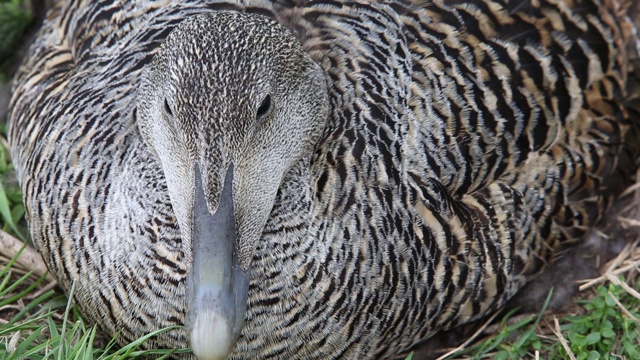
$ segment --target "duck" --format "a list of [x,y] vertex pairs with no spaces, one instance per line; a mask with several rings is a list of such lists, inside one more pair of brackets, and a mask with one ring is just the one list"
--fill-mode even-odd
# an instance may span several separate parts
[[148,340],[145,347],[192,348],[186,359],[366,359],[403,358],[411,349],[435,334],[484,317],[497,310],[568,247],[578,242],[625,186],[635,182],[637,114],[626,106],[635,58],[635,6],[631,0],[458,0],[454,1],[140,0],[55,0],[14,79],[8,126],[11,153],[23,194],[30,236],[51,272],[87,318],[123,344],[164,327],[174,327]]

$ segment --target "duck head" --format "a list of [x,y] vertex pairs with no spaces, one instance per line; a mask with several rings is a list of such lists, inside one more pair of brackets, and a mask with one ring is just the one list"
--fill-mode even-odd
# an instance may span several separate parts
[[282,179],[292,166],[312,153],[327,120],[329,111],[326,83],[322,70],[315,64],[288,30],[264,16],[232,12],[203,13],[187,19],[177,26],[158,49],[149,67],[145,69],[138,97],[138,127],[146,143],[156,156],[163,169],[171,202],[185,244],[190,244],[192,259],[189,281],[187,321],[192,350],[199,359],[223,359],[231,352],[243,326],[253,254],[272,209]]

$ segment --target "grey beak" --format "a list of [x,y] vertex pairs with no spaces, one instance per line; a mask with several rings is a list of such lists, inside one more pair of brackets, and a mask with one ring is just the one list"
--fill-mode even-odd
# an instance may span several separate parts
[[193,263],[190,277],[188,321],[191,347],[197,358],[201,360],[218,359],[225,359],[232,350],[242,328],[245,315],[249,281],[249,273],[241,270],[238,262],[237,251],[237,234],[233,198],[233,186],[234,168],[232,164],[227,169],[219,205],[213,215],[208,209],[199,166],[195,165],[195,189],[192,240]]

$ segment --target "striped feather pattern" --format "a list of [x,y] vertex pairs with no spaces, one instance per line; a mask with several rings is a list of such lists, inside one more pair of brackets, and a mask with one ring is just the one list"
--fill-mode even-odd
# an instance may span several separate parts
[[[136,125],[136,95],[142,71],[163,39],[183,19],[198,12],[226,10],[250,12],[269,16],[290,29],[325,73],[331,108],[330,118],[310,162],[300,162],[288,171],[254,256],[245,326],[231,359],[283,358],[398,358],[435,333],[481,317],[503,305],[532,276],[599,218],[618,188],[610,185],[621,153],[637,151],[626,135],[634,125],[624,104],[633,28],[627,16],[630,4],[621,0],[550,0],[528,1],[489,0],[379,1],[224,1],[60,0],[55,3],[15,80],[8,135],[22,188],[32,239],[64,289],[76,282],[74,300],[91,320],[124,342],[165,326],[185,323],[186,281],[191,260],[190,245],[182,242],[160,164],[142,140]],[[187,347],[185,329],[176,329],[150,340],[148,346]]]

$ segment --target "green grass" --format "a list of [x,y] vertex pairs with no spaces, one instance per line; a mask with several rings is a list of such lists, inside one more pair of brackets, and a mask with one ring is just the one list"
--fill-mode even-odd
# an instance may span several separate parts
[[5,76],[4,73],[7,67],[14,61],[13,57],[20,43],[24,36],[25,31],[31,23],[32,19],[31,14],[26,5],[26,0],[0,0],[0,80],[4,80]]
[[491,354],[494,359],[519,359],[531,354],[531,351],[540,350],[541,346],[541,342],[535,331],[546,309],[551,298],[552,292],[550,292],[540,313],[536,316],[531,316],[508,325],[509,320],[518,309],[515,309],[507,313],[500,322],[499,331],[494,334],[483,341],[476,344],[453,355],[469,355],[473,358],[479,359]]
[[[540,314],[510,323],[509,321],[514,312],[508,313],[500,322],[498,331],[473,345],[452,355],[452,358],[484,359],[489,358],[497,360],[536,358],[536,351],[540,359],[569,359],[574,358],[579,360],[618,359],[640,359],[640,300],[627,292],[619,285],[609,284],[599,286],[591,298],[576,301],[575,315],[565,315],[558,320],[560,333],[554,333],[554,323],[543,313],[550,298],[549,296]],[[635,288],[640,287],[640,281],[634,279]],[[546,329],[540,326],[542,321],[547,321]],[[560,340],[561,336],[566,343],[566,349]],[[627,312],[623,311],[619,305],[623,305]]]
[[0,222],[2,231],[12,234],[25,241],[26,228],[23,219],[25,210],[22,200],[22,195],[19,187],[14,175],[9,152],[6,146],[6,127],[3,119],[0,125],[0,192]]
[[[610,284],[606,287],[599,286],[594,297],[588,301],[583,300],[579,301],[586,311],[584,315],[566,317],[566,324],[562,325],[561,329],[577,359],[618,359],[622,357],[629,359],[640,359],[640,354],[638,353],[640,334],[640,324],[637,320],[640,316],[640,300],[630,295],[620,286]],[[629,311],[629,315],[623,313],[617,304],[615,299]]]

